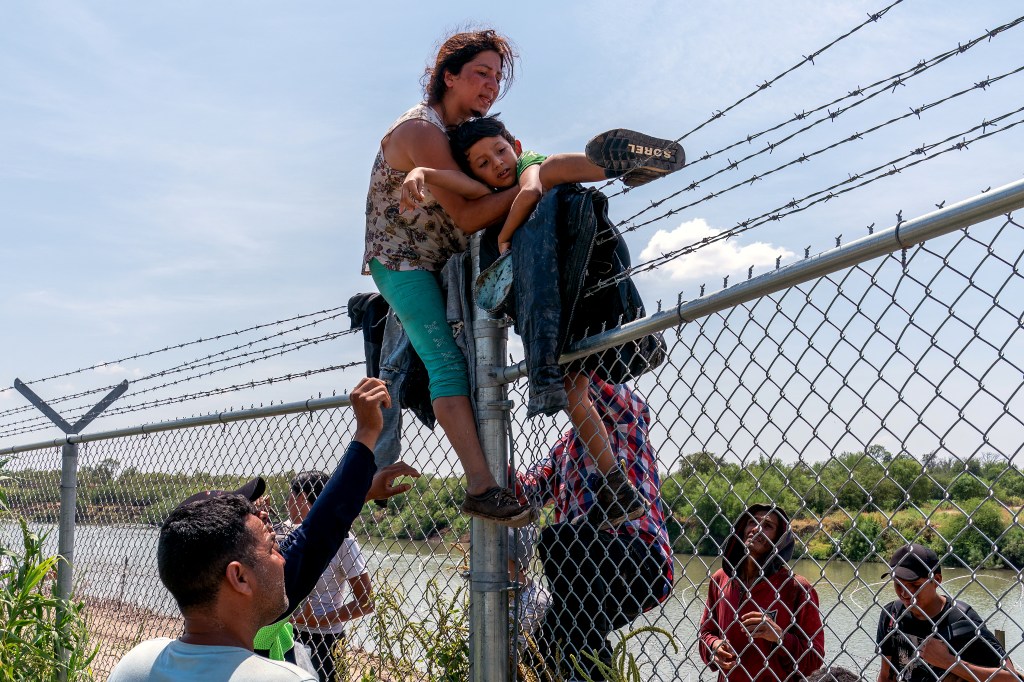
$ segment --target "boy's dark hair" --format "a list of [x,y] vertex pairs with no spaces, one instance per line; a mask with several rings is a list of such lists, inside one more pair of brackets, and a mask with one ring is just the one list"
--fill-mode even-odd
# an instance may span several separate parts
[[327,484],[329,477],[327,473],[319,470],[302,471],[295,475],[292,480],[290,486],[291,493],[297,496],[301,494],[306,499],[309,504],[313,504],[322,492]]
[[503,75],[503,85],[499,93],[499,99],[511,85],[514,79],[514,64],[519,57],[509,39],[493,30],[487,29],[456,33],[445,40],[438,49],[434,65],[425,70],[422,81],[428,104],[435,104],[441,101],[447,89],[444,79],[446,71],[459,76],[463,66],[481,52],[494,51],[499,53]]
[[247,525],[248,517],[257,514],[253,504],[242,496],[233,494],[211,497],[183,505],[173,510],[161,526],[157,551],[159,577],[183,612],[187,609],[210,604],[217,596],[227,565],[233,561],[239,561],[249,566],[254,565],[257,540]]
[[448,134],[453,156],[462,169],[471,175],[468,164],[468,153],[470,148],[481,139],[500,136],[515,147],[515,138],[496,115],[472,118],[458,125],[448,128]]

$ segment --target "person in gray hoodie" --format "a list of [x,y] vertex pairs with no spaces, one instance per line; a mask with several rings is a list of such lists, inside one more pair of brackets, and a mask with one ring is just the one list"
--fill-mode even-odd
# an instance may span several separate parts
[[699,649],[704,663],[719,670],[719,682],[788,682],[810,674],[822,667],[824,656],[824,634],[816,591],[807,579],[792,572],[788,565],[796,543],[787,514],[778,506],[767,504],[753,504],[740,515],[724,545],[721,568],[712,575],[709,585],[708,596],[699,630]]

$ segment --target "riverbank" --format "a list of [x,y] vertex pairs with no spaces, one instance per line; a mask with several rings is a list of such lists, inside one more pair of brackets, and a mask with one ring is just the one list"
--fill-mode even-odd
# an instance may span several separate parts
[[91,646],[98,646],[98,652],[93,664],[94,670],[109,673],[123,655],[141,641],[157,637],[175,638],[181,634],[184,621],[179,617],[162,615],[141,607],[114,600],[86,596],[84,600],[85,604],[84,612]]

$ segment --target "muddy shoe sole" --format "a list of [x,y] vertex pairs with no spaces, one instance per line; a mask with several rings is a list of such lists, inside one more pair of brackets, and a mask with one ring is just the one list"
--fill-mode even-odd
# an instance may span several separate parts
[[683,148],[674,141],[655,137],[627,129],[614,129],[598,135],[588,142],[585,152],[588,159],[593,163],[608,170],[612,176],[621,175],[626,183],[633,186],[645,183],[683,168],[685,164],[685,154]]

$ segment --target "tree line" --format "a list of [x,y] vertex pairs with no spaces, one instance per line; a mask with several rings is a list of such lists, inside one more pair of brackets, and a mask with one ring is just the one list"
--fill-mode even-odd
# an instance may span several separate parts
[[[1024,568],[1024,519],[1019,511],[1024,503],[1024,473],[1004,457],[993,454],[966,458],[929,456],[921,459],[874,445],[861,452],[847,452],[818,463],[787,462],[765,457],[752,461],[735,461],[704,451],[682,457],[670,472],[663,472],[662,493],[673,548],[678,552],[718,555],[734,519],[752,502],[774,502],[788,511],[799,539],[796,554],[823,560],[841,556],[852,561],[879,560],[904,543],[914,541],[930,545],[952,565]],[[144,472],[109,459],[79,471],[78,521],[84,523],[137,523],[158,525],[180,500],[199,489],[236,489],[245,478],[197,472],[193,474]],[[387,538],[421,540],[442,536],[460,537],[468,532],[469,520],[458,511],[464,495],[461,478],[426,475],[415,481],[412,492],[391,500],[384,510],[368,504],[354,529],[358,534]],[[21,470],[3,484],[11,505],[33,521],[55,523],[59,514],[59,470]],[[271,499],[281,513],[293,472],[265,475]],[[542,525],[550,520],[549,509],[541,518]]]

